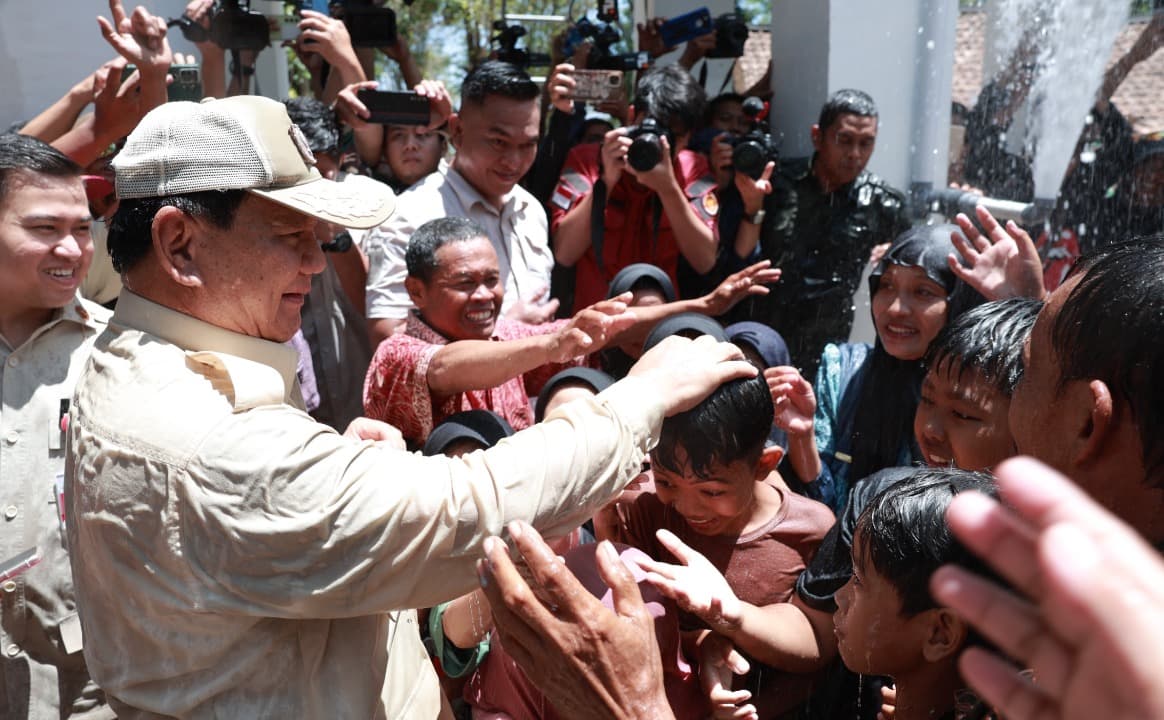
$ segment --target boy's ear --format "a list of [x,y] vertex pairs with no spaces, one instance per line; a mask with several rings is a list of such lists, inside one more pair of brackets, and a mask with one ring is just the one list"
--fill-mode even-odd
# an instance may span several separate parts
[[934,663],[954,658],[962,648],[966,640],[968,629],[962,618],[946,607],[925,611],[931,615],[928,631],[923,647],[923,657],[929,662]]
[[758,475],[762,476],[766,476],[777,468],[785,454],[784,449],[777,445],[771,445],[764,448],[761,453],[757,466]]

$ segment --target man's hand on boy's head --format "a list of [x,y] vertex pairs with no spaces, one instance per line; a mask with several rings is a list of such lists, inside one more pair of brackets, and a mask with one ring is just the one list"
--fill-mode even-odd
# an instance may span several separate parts
[[732,690],[734,676],[746,674],[750,668],[748,661],[737,651],[729,639],[715,633],[708,633],[699,644],[698,670],[701,686],[712,707],[712,717],[718,720],[759,720],[755,705],[747,704],[752,696],[747,689]]
[[704,335],[694,340],[678,336],[668,337],[644,354],[632,367],[628,374],[654,383],[657,396],[663,399],[665,417],[691,409],[724,383],[736,379],[755,377],[758,371],[734,344],[719,342],[710,336]]
[[742,620],[742,604],[731,588],[723,574],[704,556],[690,547],[668,530],[658,529],[655,534],[660,543],[684,564],[680,565],[665,563],[651,559],[641,559],[635,560],[647,574],[646,579],[666,596],[676,601],[680,608],[701,618],[713,631],[729,636],[740,628]]

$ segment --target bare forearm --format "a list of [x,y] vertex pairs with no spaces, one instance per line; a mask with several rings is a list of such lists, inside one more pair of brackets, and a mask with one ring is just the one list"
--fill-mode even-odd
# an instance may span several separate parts
[[367,77],[359,60],[353,52],[344,53],[331,64],[331,71],[328,76],[327,82],[319,98],[323,103],[332,104],[341,90],[348,85],[365,81]]
[[813,433],[808,433],[803,435],[788,435],[787,444],[787,452],[790,463],[802,483],[811,483],[821,474],[822,464]]
[[682,190],[676,186],[659,194],[663,210],[671,224],[679,250],[695,270],[700,273],[707,273],[714,267],[716,252],[716,239],[713,230],[703,223],[691,206]]
[[761,226],[744,220],[740,223],[733,246],[734,251],[739,258],[747,258],[751,256],[759,242]]
[[94,115],[89,115],[71,130],[50,143],[54,147],[82,166],[88,165],[100,156],[111,144],[119,139],[121,135],[114,133],[101,131],[96,125]]
[[426,377],[431,392],[437,396],[447,396],[467,391],[480,390],[496,387],[522,374],[551,361],[550,349],[553,340],[551,335],[541,335],[533,337],[499,342],[484,340],[459,340],[442,347],[431,360]]
[[48,143],[55,141],[70,130],[75,124],[77,119],[89,102],[90,98],[78,92],[70,91],[37,116],[28,122],[21,128],[20,133],[34,137]]
[[226,96],[226,82],[225,77],[226,71],[225,52],[212,42],[205,45],[198,45],[201,55],[202,64],[201,73],[203,84],[203,96],[210,98],[222,98]]
[[446,639],[450,641],[459,648],[472,648],[487,637],[493,626],[492,616],[487,599],[482,591],[478,589],[449,603],[441,618],[442,628]]
[[591,244],[591,217],[593,205],[593,190],[563,217],[553,237],[554,251],[555,258],[559,264],[568,267],[575,265],[582,257]]
[[[738,648],[762,663],[789,672],[811,672],[824,666],[835,655],[835,638],[832,634],[831,617],[824,613],[803,609],[793,601],[758,607],[753,605],[745,604],[740,626],[727,635]],[[820,616],[816,626],[806,613],[814,613]],[[826,621],[828,633],[824,633]]]

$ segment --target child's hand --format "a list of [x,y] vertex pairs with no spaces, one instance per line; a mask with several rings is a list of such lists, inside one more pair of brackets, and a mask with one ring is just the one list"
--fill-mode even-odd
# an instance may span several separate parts
[[884,685],[881,689],[882,704],[877,716],[877,720],[894,720],[897,695],[895,686]]
[[666,596],[676,601],[682,609],[698,616],[716,632],[729,635],[740,628],[742,613],[742,604],[730,587],[721,572],[701,554],[688,546],[672,533],[661,528],[655,533],[658,540],[674,555],[680,559],[683,565],[675,565],[656,561],[652,559],[635,560],[647,574],[645,579]]
[[812,386],[795,368],[787,366],[779,366],[765,370],[764,375],[772,397],[775,411],[775,424],[790,435],[803,436],[813,433],[816,401]]
[[751,698],[751,693],[747,689],[735,691],[731,689],[734,675],[742,675],[750,669],[749,664],[726,637],[711,632],[704,638],[699,647],[699,670],[701,686],[712,707],[712,717],[718,720],[759,720],[755,706],[747,703]]

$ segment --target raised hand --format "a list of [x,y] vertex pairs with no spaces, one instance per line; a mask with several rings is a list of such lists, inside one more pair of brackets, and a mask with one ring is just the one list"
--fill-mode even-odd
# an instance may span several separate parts
[[127,62],[135,64],[145,79],[164,77],[172,62],[172,55],[166,36],[167,29],[164,18],[152,16],[143,6],[138,6],[131,15],[127,16],[120,0],[109,0],[112,22],[101,16],[96,17],[103,37]]
[[957,251],[966,262],[966,267],[958,261],[958,256],[952,253],[947,258],[953,273],[989,300],[995,300],[1021,296],[1042,299],[1046,293],[1043,281],[1042,261],[1029,234],[1012,221],[1008,221],[1005,227],[1001,226],[988,210],[979,205],[976,209],[976,216],[986,232],[985,237],[966,215],[959,213],[955,219],[962,233],[953,232],[951,238]]
[[556,341],[550,355],[551,361],[560,363],[599,350],[614,336],[632,326],[636,319],[632,312],[628,312],[628,304],[633,297],[632,293],[628,292],[613,298],[598,302],[578,312],[569,323],[556,333]]
[[724,314],[746,297],[767,295],[770,291],[766,284],[778,282],[782,274],[782,269],[771,267],[771,261],[763,260],[752,265],[727,277],[710,293],[701,299],[704,304],[702,311],[709,316],[716,317]]
[[731,690],[734,676],[746,674],[750,668],[748,661],[737,651],[729,639],[711,632],[699,643],[699,671],[701,686],[712,707],[712,717],[718,720],[758,720],[758,714],[754,705],[748,704],[752,693],[746,689],[735,691]]
[[647,558],[636,561],[647,574],[645,579],[666,596],[676,601],[680,608],[701,618],[713,631],[728,635],[738,629],[742,620],[742,603],[731,589],[722,573],[701,554],[690,547],[668,530],[658,529],[655,536],[663,546],[681,561],[681,565],[670,564]]
[[576,81],[573,75],[575,68],[573,64],[567,62],[556,65],[545,85],[548,89],[550,102],[553,107],[564,114],[572,114],[574,110],[573,98],[576,85]]
[[764,375],[771,393],[775,410],[775,424],[791,436],[800,436],[811,435],[814,430],[814,416],[816,408],[815,394],[812,385],[794,368],[787,365],[765,369]]

